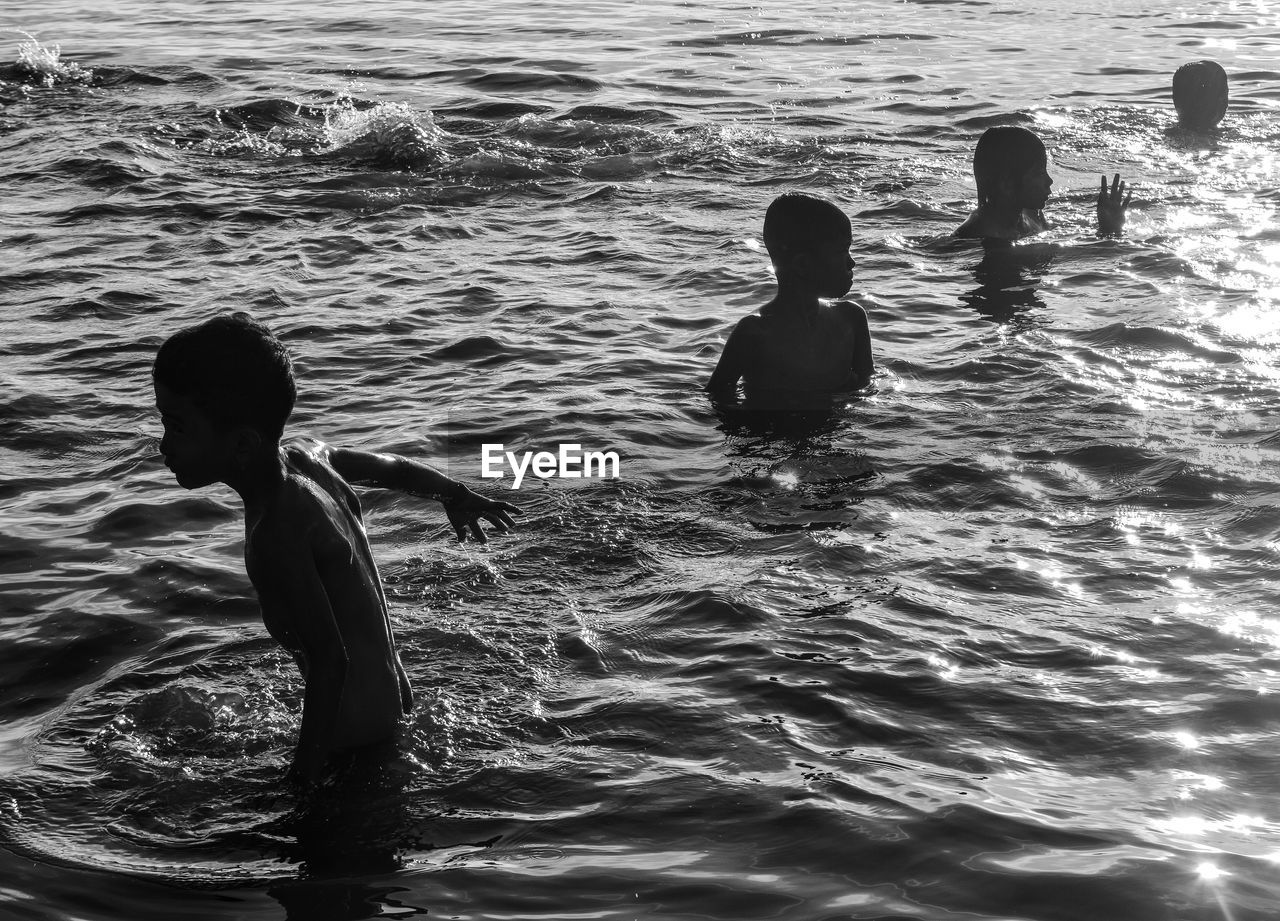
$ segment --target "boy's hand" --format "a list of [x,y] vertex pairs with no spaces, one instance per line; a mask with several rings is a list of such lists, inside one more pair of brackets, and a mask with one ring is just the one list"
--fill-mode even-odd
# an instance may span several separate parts
[[1123,229],[1127,211],[1133,191],[1126,188],[1126,183],[1122,181],[1118,173],[1114,175],[1109,191],[1105,174],[1101,178],[1101,185],[1097,205],[1098,234],[1119,234]]
[[500,532],[505,532],[515,526],[511,514],[520,514],[519,508],[509,503],[489,499],[474,492],[461,483],[444,503],[445,512],[460,541],[466,541],[466,532],[469,527],[473,540],[484,544],[487,539],[479,520],[483,519]]

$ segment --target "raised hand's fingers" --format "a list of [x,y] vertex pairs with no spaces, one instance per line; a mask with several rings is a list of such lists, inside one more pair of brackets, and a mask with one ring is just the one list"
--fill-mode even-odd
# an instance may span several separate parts
[[1122,206],[1127,209],[1130,203],[1132,195],[1132,187],[1130,187],[1127,192],[1124,199]]
[[1105,175],[1101,176],[1100,196],[1100,200],[1105,198],[1107,194],[1107,180]]
[[470,521],[470,528],[475,541],[482,544],[487,542],[486,536],[480,525],[479,519],[477,518]]
[[1123,188],[1123,184],[1121,183],[1120,174],[1116,173],[1112,181],[1111,190],[1111,194],[1112,198],[1117,198],[1120,192]]

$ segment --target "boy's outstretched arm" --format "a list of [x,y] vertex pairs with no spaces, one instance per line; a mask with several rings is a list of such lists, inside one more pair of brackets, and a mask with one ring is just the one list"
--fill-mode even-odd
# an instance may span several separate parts
[[729,336],[716,366],[706,386],[707,391],[716,399],[731,399],[735,396],[738,382],[744,375],[747,365],[748,342],[751,336],[753,316],[748,316],[735,325]]
[[480,523],[482,518],[501,533],[515,526],[511,515],[520,513],[519,508],[513,504],[487,498],[474,492],[462,483],[451,479],[428,465],[397,455],[370,452],[338,447],[326,446],[322,455],[338,474],[348,481],[392,489],[437,499],[442,502],[447,516],[460,541],[465,540],[468,529],[475,541],[483,543],[487,539]]
[[1108,190],[1106,175],[1101,176],[1101,185],[1097,205],[1098,234],[1103,235],[1120,234],[1123,230],[1126,217],[1126,210],[1130,203],[1132,191],[1116,172]]

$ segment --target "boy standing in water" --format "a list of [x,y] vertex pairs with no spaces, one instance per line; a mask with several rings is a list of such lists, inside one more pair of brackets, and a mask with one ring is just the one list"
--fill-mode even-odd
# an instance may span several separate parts
[[[974,151],[973,166],[979,202],[978,206],[954,233],[957,237],[1012,241],[1043,232],[1051,226],[1043,213],[1053,183],[1047,172],[1047,152],[1042,141],[1026,128],[1007,126],[989,128],[981,137]],[[1097,205],[1097,225],[1099,235],[1119,234],[1123,229],[1126,211],[1132,194],[1116,173],[1109,188],[1103,175]]]
[[829,201],[802,193],[787,193],[772,201],[764,220],[764,242],[775,269],[778,293],[767,304],[738,322],[730,335],[706,389],[716,398],[733,398],[739,379],[750,403],[789,406],[808,395],[855,390],[867,386],[874,370],[866,309],[850,301],[822,302],[846,295],[852,283],[851,225],[847,216]]
[[222,481],[237,492],[245,504],[245,568],[258,594],[267,631],[294,656],[305,682],[301,729],[289,776],[293,781],[315,782],[332,754],[394,739],[402,716],[413,707],[412,691],[397,650],[378,573],[363,526],[358,499],[344,477],[440,498],[461,540],[466,527],[481,541],[480,518],[505,531],[516,507],[484,498],[426,466],[399,457],[314,445],[280,445],[297,394],[287,349],[261,324],[239,312],[176,333],[163,344],[152,367],[155,396],[164,431],[159,453],[182,487],[193,490]]
[[1210,59],[1185,64],[1178,68],[1173,77],[1172,95],[1181,128],[1197,131],[1213,131],[1224,116],[1228,106],[1228,79],[1225,71],[1220,64]]

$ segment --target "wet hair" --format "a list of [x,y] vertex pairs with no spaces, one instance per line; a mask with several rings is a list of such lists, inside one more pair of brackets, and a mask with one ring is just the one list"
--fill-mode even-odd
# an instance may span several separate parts
[[788,192],[774,199],[766,211],[763,234],[766,248],[775,261],[780,257],[813,250],[819,246],[852,237],[851,222],[840,208],[825,199],[799,192]]
[[279,440],[297,398],[291,360],[285,346],[262,324],[243,312],[222,315],[174,334],[162,344],[153,365],[152,380],[187,398],[216,423],[225,426],[248,426],[273,440]]
[[1220,64],[1210,59],[1183,64],[1175,71],[1172,84],[1173,101],[1181,123],[1186,127],[1207,129],[1215,127],[1222,119],[1228,107],[1228,79],[1225,71]]
[[990,200],[1002,179],[1018,177],[1032,167],[1047,165],[1047,151],[1041,139],[1028,129],[1015,126],[1001,126],[987,129],[980,138],[975,148],[973,158],[973,171],[980,203]]

